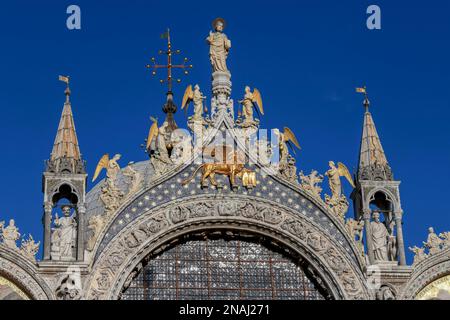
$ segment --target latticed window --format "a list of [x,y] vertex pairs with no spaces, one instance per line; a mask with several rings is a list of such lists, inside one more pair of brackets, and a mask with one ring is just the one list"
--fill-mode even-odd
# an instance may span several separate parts
[[242,299],[278,299],[315,300],[324,299],[323,289],[319,289],[303,270],[301,266],[297,265],[289,258],[267,247],[257,243],[235,239],[231,240],[219,239],[206,239],[201,240],[191,240],[177,245],[150,259],[121,295],[123,300],[149,300],[158,299],[171,300],[198,299],[211,300]]

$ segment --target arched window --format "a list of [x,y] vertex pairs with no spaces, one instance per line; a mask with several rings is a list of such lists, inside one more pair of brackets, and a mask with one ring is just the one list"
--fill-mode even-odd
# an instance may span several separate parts
[[326,289],[321,287],[308,271],[308,265],[299,256],[294,259],[281,252],[268,242],[262,241],[255,236],[251,238],[238,236],[229,237],[209,235],[198,238],[189,237],[170,247],[157,255],[150,255],[145,258],[141,268],[135,272],[135,276],[123,291],[121,298],[125,300],[168,300],[175,299],[180,300],[189,299],[198,300],[202,299],[209,300],[249,299],[268,300],[278,299],[289,300],[321,300],[330,298]]

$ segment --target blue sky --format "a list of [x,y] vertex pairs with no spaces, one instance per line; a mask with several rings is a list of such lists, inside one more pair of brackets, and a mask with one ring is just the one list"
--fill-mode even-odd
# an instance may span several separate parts
[[[288,126],[297,134],[303,149],[297,154],[298,168],[308,173],[312,168],[325,172],[329,160],[342,161],[351,169],[356,169],[363,118],[362,97],[353,91],[356,86],[367,84],[372,104],[371,110],[387,156],[396,178],[402,181],[401,188],[406,246],[420,244],[426,237],[428,226],[435,226],[438,232],[450,230],[450,214],[446,202],[450,189],[450,127],[447,120],[450,114],[449,86],[450,82],[450,36],[449,2],[436,0],[425,3],[416,1],[243,1],[205,2],[121,1],[38,1],[9,0],[0,3],[0,141],[2,176],[0,187],[0,221],[15,217],[21,233],[32,233],[38,240],[42,238],[42,212],[41,175],[52,146],[64,100],[64,85],[56,80],[59,74],[70,74],[72,81],[72,101],[79,141],[91,177],[100,156],[106,152],[123,154],[122,164],[148,159],[140,148],[150,126],[149,115],[163,116],[161,111],[165,90],[144,66],[165,45],[159,34],[171,27],[174,46],[191,59],[194,69],[175,90],[175,97],[179,102],[186,83],[198,83],[209,97],[210,69],[207,46],[204,41],[214,17],[221,16],[229,22],[226,31],[233,45],[228,62],[232,75],[234,100],[241,98],[245,84],[256,87],[263,93],[265,111],[261,126],[268,128]],[[380,5],[382,14],[382,30],[369,31],[366,27],[366,8],[371,4]],[[71,4],[80,5],[82,14],[82,30],[71,31],[66,28],[66,8]],[[185,124],[185,114],[179,111],[175,116],[179,125]]]

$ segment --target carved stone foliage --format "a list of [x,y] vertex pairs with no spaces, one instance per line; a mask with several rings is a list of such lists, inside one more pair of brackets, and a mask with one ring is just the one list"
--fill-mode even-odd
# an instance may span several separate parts
[[345,220],[345,216],[348,210],[349,204],[348,200],[347,199],[344,195],[342,195],[338,198],[330,197],[329,195],[325,195],[325,203],[329,206],[331,211],[339,221],[341,221],[343,224]]
[[450,232],[444,232],[437,235],[431,226],[428,230],[428,234],[427,241],[423,243],[424,247],[419,247],[415,246],[408,249],[415,254],[414,259],[413,266],[415,266],[429,257],[440,253],[441,252],[450,248]]
[[192,201],[180,204],[173,204],[168,208],[153,212],[141,217],[130,226],[118,234],[108,245],[99,256],[94,266],[87,292],[87,299],[110,299],[118,296],[121,286],[130,279],[130,274],[140,262],[141,257],[146,256],[145,248],[168,232],[177,232],[198,224],[226,220],[228,225],[235,223],[242,226],[265,226],[274,229],[292,239],[311,254],[317,257],[321,264],[320,268],[331,271],[341,289],[346,298],[355,299],[365,295],[367,291],[362,281],[362,274],[358,275],[358,268],[331,238],[307,220],[276,206],[234,199],[222,200],[211,200]]
[[321,197],[322,187],[319,185],[323,182],[324,176],[319,174],[316,170],[312,170],[310,174],[311,175],[304,175],[303,171],[300,172],[300,174],[301,186],[303,190],[315,198],[321,201]]
[[36,262],[36,254],[37,254],[39,250],[40,242],[36,243],[31,235],[29,235],[28,239],[22,239],[20,251],[24,256],[33,262]]

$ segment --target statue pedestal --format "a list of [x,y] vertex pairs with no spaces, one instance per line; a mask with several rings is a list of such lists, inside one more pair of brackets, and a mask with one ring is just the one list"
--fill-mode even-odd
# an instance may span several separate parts
[[217,96],[224,95],[228,98],[231,94],[232,83],[231,80],[231,76],[230,72],[227,72],[217,71],[212,74],[212,89],[214,96]]
[[229,118],[229,123],[234,125],[234,113],[233,100],[230,98],[231,94],[231,74],[227,71],[225,72],[217,71],[212,74],[212,90],[213,96],[211,100],[211,125],[216,128],[220,122],[219,119],[224,117]]

